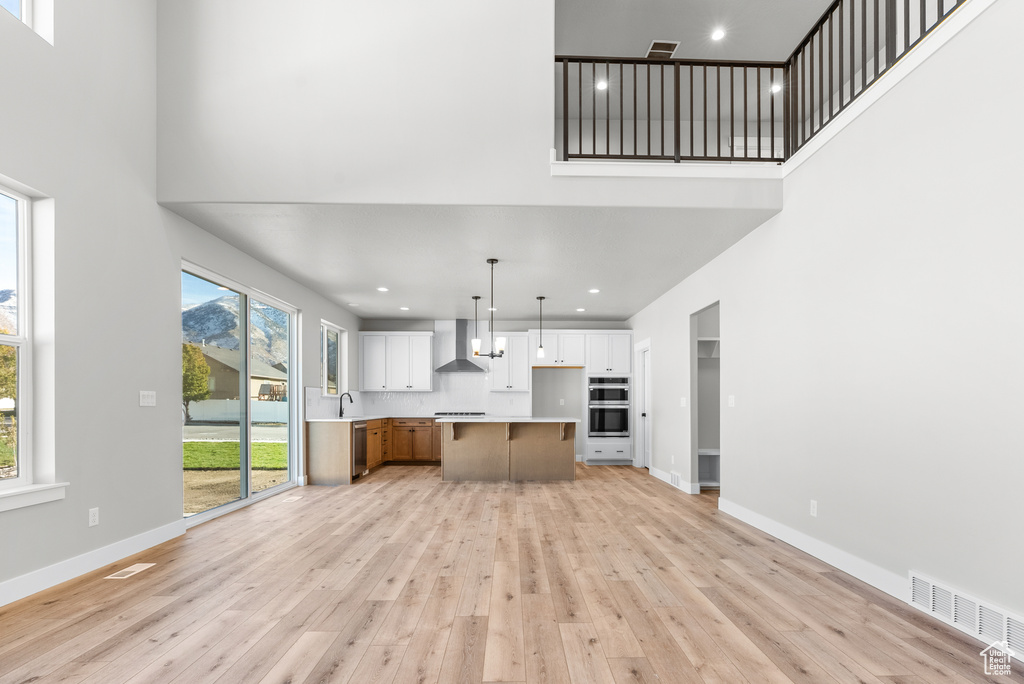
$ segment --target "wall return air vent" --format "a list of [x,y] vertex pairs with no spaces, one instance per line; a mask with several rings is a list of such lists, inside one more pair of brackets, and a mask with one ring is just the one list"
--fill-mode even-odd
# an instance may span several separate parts
[[680,45],[680,41],[675,41],[653,40],[647,52],[646,58],[651,59],[671,59],[675,51]]
[[1005,610],[936,582],[911,570],[910,577],[910,604],[984,643],[1006,642],[1010,649],[1019,654],[1024,653],[1024,619],[1011,614]]

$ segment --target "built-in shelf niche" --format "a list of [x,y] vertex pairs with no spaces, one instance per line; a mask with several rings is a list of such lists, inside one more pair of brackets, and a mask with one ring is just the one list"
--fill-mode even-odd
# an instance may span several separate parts
[[697,358],[720,358],[720,338],[698,338],[697,343]]

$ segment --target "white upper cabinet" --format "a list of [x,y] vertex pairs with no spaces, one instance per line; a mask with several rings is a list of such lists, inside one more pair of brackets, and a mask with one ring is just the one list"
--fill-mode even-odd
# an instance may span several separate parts
[[631,372],[631,356],[632,336],[628,333],[596,333],[586,335],[586,363],[587,371],[591,373],[614,373],[627,374]]
[[364,391],[382,391],[386,389],[386,372],[387,368],[386,355],[386,336],[382,334],[360,335],[360,388]]
[[585,343],[586,335],[581,332],[563,332],[545,331],[543,336],[544,358],[538,358],[537,354],[539,343],[539,336],[537,332],[531,332],[529,338],[531,365],[536,366],[553,366],[557,365],[574,366],[585,366]]
[[431,391],[433,374],[432,333],[360,333],[360,386],[363,391]]
[[495,336],[506,336],[506,347],[503,357],[492,359],[491,364],[491,391],[530,391],[530,361],[529,336],[524,333],[495,333]]

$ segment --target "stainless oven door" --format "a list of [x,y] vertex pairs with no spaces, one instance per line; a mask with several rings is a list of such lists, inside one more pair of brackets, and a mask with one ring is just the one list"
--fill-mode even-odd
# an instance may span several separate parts
[[605,404],[621,404],[629,402],[629,389],[628,385],[590,385],[588,389],[589,398],[588,403],[592,405]]
[[588,436],[593,437],[626,437],[630,436],[629,423],[629,405],[603,405],[590,404],[589,409],[589,427]]

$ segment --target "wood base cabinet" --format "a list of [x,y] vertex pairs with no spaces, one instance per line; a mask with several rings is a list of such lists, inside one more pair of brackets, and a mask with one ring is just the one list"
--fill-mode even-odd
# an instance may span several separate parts
[[429,461],[438,460],[434,455],[434,421],[429,419],[394,418],[392,422],[391,433],[391,451],[390,458],[394,461]]

